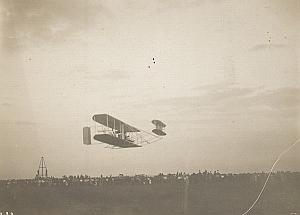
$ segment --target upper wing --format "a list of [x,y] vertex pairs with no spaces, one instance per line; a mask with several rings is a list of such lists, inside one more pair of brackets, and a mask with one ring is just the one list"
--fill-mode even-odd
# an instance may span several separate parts
[[152,120],[152,123],[156,126],[162,127],[162,128],[166,127],[166,124],[159,120]]
[[103,125],[116,130],[120,132],[123,131],[126,133],[127,132],[140,132],[140,130],[123,122],[122,121],[111,116],[107,114],[98,114],[93,116],[93,120]]

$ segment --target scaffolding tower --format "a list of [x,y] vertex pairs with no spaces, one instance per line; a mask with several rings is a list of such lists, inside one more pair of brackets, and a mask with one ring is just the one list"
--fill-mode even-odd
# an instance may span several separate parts
[[48,172],[44,158],[45,157],[41,157],[41,159],[39,163],[39,169],[38,167],[36,178],[38,179],[47,178],[48,176]]

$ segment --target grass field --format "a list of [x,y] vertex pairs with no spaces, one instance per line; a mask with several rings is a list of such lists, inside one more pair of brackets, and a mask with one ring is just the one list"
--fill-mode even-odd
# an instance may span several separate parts
[[[54,215],[81,215],[85,214],[96,215],[106,214],[113,215],[165,215],[194,214],[213,215],[220,214],[229,215],[240,214],[248,208],[256,197],[262,185],[254,184],[212,183],[203,183],[191,184],[181,183],[169,184],[165,184],[139,185],[112,185],[96,186],[82,185],[65,187],[65,186],[48,187],[28,186],[17,186],[9,188],[2,188],[0,192],[0,211],[13,211],[16,215],[20,214],[25,215],[37,214],[41,215],[45,214]],[[300,214],[300,182],[298,183],[270,183],[258,203],[250,214],[263,215],[261,214],[274,215],[289,215],[292,213]]]

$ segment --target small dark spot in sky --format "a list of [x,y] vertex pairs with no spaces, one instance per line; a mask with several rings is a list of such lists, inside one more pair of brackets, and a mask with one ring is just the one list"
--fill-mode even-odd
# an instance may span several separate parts
[[271,37],[269,33],[271,32],[267,31],[268,36],[268,40],[269,44],[271,41]]
[[33,59],[29,58],[28,60],[31,61]]
[[152,58],[153,62],[154,65],[156,63],[154,58]]
[[[156,62],[155,63],[155,58],[152,58],[152,60],[153,62],[151,63],[155,64]],[[148,66],[149,70],[151,68],[149,64]]]

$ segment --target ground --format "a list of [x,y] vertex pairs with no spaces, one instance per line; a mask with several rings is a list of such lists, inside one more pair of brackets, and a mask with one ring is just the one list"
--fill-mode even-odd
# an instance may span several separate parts
[[[42,215],[80,215],[84,214],[111,215],[149,215],[204,214],[209,215],[222,214],[227,215],[241,214],[249,207],[256,197],[261,188],[261,184],[242,184],[217,182],[215,183],[186,183],[139,185],[109,185],[95,186],[87,185],[43,187],[35,186],[16,186],[9,188],[2,188],[0,192],[0,206],[2,211],[13,211],[14,214],[31,215],[35,214]],[[259,202],[249,214],[263,215],[278,215],[295,213],[300,214],[300,182],[298,183],[272,183],[268,185]]]

